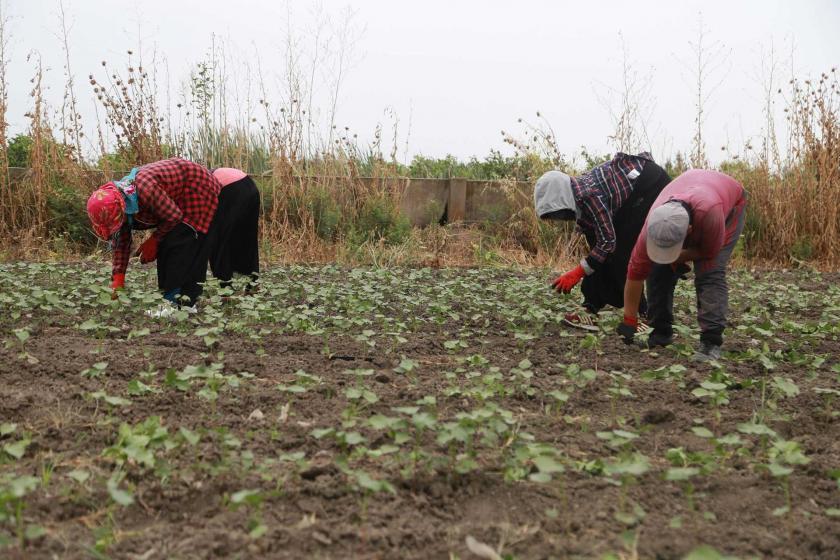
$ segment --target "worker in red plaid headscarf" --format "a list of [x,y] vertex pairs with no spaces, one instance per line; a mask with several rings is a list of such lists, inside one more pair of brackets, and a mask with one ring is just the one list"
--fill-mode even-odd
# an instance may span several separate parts
[[202,284],[205,280],[210,248],[208,235],[218,204],[220,183],[204,166],[179,158],[173,158],[142,166],[129,181],[108,183],[95,191],[88,200],[87,209],[94,231],[99,238],[113,241],[112,287],[114,294],[125,286],[125,275],[132,248],[132,230],[149,229],[155,230],[136,252],[142,264],[157,260],[158,284],[166,299],[174,303],[184,302],[192,307],[202,290]]

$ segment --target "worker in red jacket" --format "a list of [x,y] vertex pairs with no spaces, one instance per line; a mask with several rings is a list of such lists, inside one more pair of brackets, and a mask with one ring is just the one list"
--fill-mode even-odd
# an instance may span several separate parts
[[[132,230],[155,229],[136,252],[142,264],[157,261],[158,286],[165,298],[176,305],[184,303],[191,308],[201,293],[206,274],[210,248],[207,236],[217,209],[220,187],[218,180],[204,166],[179,158],[172,158],[143,166],[121,181],[107,183],[95,191],[88,200],[87,209],[95,233],[100,239],[112,241],[113,261],[111,286],[115,293],[125,287],[125,276],[132,248]],[[159,316],[170,315],[176,307],[164,304],[154,314]]]
[[639,303],[645,279],[647,283],[648,318],[653,328],[647,342],[648,347],[667,346],[673,341],[673,295],[677,281],[690,269],[685,263],[694,262],[698,320],[701,332],[700,345],[693,358],[698,361],[720,360],[724,329],[727,325],[728,303],[728,287],[726,281],[726,267],[744,227],[747,194],[742,185],[732,177],[716,171],[692,170],[682,174],[663,189],[654,203],[631,255],[624,294],[624,319],[617,330],[629,344],[636,333]]

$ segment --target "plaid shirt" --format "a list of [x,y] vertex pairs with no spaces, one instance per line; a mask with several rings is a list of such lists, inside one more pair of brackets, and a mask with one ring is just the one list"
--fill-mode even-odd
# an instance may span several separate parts
[[636,155],[630,155],[618,152],[611,160],[596,167],[582,175],[570,178],[574,197],[581,214],[576,223],[584,234],[594,234],[595,243],[585,261],[591,269],[597,270],[614,250],[616,245],[615,232],[612,219],[617,210],[626,202],[633,190],[635,179],[641,174],[646,161],[653,161],[650,153],[646,152]]
[[220,184],[207,169],[200,165],[180,158],[172,158],[143,166],[137,173],[134,182],[138,195],[138,211],[130,228],[127,222],[119,232],[113,248],[113,274],[125,274],[131,253],[132,240],[131,229],[139,230],[157,228],[153,235],[160,241],[176,226],[182,222],[201,233],[207,233],[217,207]]

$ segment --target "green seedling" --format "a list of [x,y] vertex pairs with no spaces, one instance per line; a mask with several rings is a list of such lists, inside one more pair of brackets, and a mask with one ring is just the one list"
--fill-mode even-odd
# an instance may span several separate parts
[[708,380],[701,382],[700,386],[692,390],[692,395],[698,398],[703,399],[707,402],[712,409],[716,426],[720,421],[720,407],[729,404],[729,397],[726,384],[725,383]]
[[35,356],[29,353],[26,349],[26,344],[31,335],[29,330],[26,328],[17,328],[12,331],[16,338],[20,349],[18,356],[18,358],[23,360],[30,364],[36,364],[40,362]]
[[834,404],[838,397],[840,397],[840,390],[829,388],[822,388],[818,387],[813,390],[821,396],[823,404],[823,415],[828,418],[836,418],[840,415],[840,411],[834,410]]
[[[22,459],[31,442],[31,438],[25,435],[18,439],[13,441],[3,442],[2,447],[2,453],[0,453],[0,464],[10,461],[16,461]],[[17,424],[4,423],[0,432],[0,437],[5,437],[14,434],[17,428]]]
[[[19,546],[23,548],[27,540],[33,540],[43,535],[44,531],[40,526],[26,524],[23,514],[26,507],[26,497],[38,488],[39,482],[37,478],[28,475],[18,476],[11,474],[5,474],[0,479],[0,529],[5,525],[12,527]],[[0,548],[4,543],[4,541],[8,542],[8,538],[0,530]]]
[[374,369],[356,369],[352,370],[345,370],[344,374],[353,375],[355,379],[355,384],[345,390],[345,397],[348,399],[349,406],[341,413],[348,427],[355,424],[355,419],[359,413],[369,406],[378,402],[379,398],[376,393],[366,386],[365,379],[374,375]]
[[276,388],[282,392],[293,394],[298,394],[307,392],[311,388],[319,386],[323,384],[323,380],[320,376],[311,375],[302,370],[297,370],[295,373],[295,382],[289,385],[283,384],[278,384]]
[[794,468],[809,463],[810,459],[805,456],[797,442],[778,439],[773,444],[768,453],[770,461],[766,466],[769,473],[774,477],[780,479],[784,493],[785,499],[785,506],[778,508],[773,511],[774,515],[784,515],[790,512],[792,507],[790,485],[790,475],[794,472]]
[[689,510],[695,511],[694,494],[694,486],[690,480],[700,474],[700,469],[696,467],[674,467],[667,470],[665,474],[665,481],[680,482],[687,501]]
[[83,377],[96,378],[101,376],[108,367],[108,363],[109,362],[105,361],[94,363],[90,368],[88,368],[82,371],[81,374]]
[[151,470],[157,466],[158,456],[179,446],[177,440],[171,437],[166,427],[162,425],[160,417],[153,416],[133,426],[126,423],[121,424],[119,428],[117,438],[113,445],[104,450],[103,455],[112,458],[117,465],[121,467],[139,466]]
[[604,474],[610,477],[610,480],[621,488],[618,509],[615,515],[616,520],[630,526],[634,525],[644,518],[646,514],[643,508],[638,504],[632,504],[632,508],[629,507],[628,490],[630,486],[636,482],[638,477],[642,476],[650,470],[650,462],[647,457],[639,453],[626,453],[616,460],[606,463],[604,467]]
[[262,507],[265,497],[262,491],[255,489],[246,489],[233,493],[229,498],[231,509],[236,510],[242,507],[248,508],[251,513],[247,525],[249,537],[253,539],[258,539],[264,535],[269,530],[262,519]]

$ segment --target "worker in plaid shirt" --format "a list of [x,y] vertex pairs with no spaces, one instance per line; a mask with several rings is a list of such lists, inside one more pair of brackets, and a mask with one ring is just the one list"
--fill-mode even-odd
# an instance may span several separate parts
[[[551,171],[540,177],[535,186],[535,209],[540,219],[557,220],[574,220],[590,246],[590,252],[575,268],[555,278],[551,285],[560,292],[568,293],[582,280],[583,312],[566,314],[563,321],[572,327],[598,331],[597,312],[605,306],[623,307],[623,292],[630,255],[652,203],[670,179],[665,170],[655,163],[648,152],[632,155],[619,152],[610,160],[581,175],[573,177],[559,171]],[[641,331],[647,328],[644,324],[640,324]]]
[[220,186],[218,181],[204,166],[179,158],[172,158],[143,166],[128,180],[107,183],[95,191],[88,201],[87,208],[95,233],[103,240],[111,239],[113,246],[112,287],[114,294],[125,287],[125,275],[132,248],[132,230],[155,229],[136,252],[142,264],[157,260],[158,284],[166,299],[174,303],[184,301],[192,307],[202,290],[202,284],[205,280],[209,251],[208,234],[217,208]]

